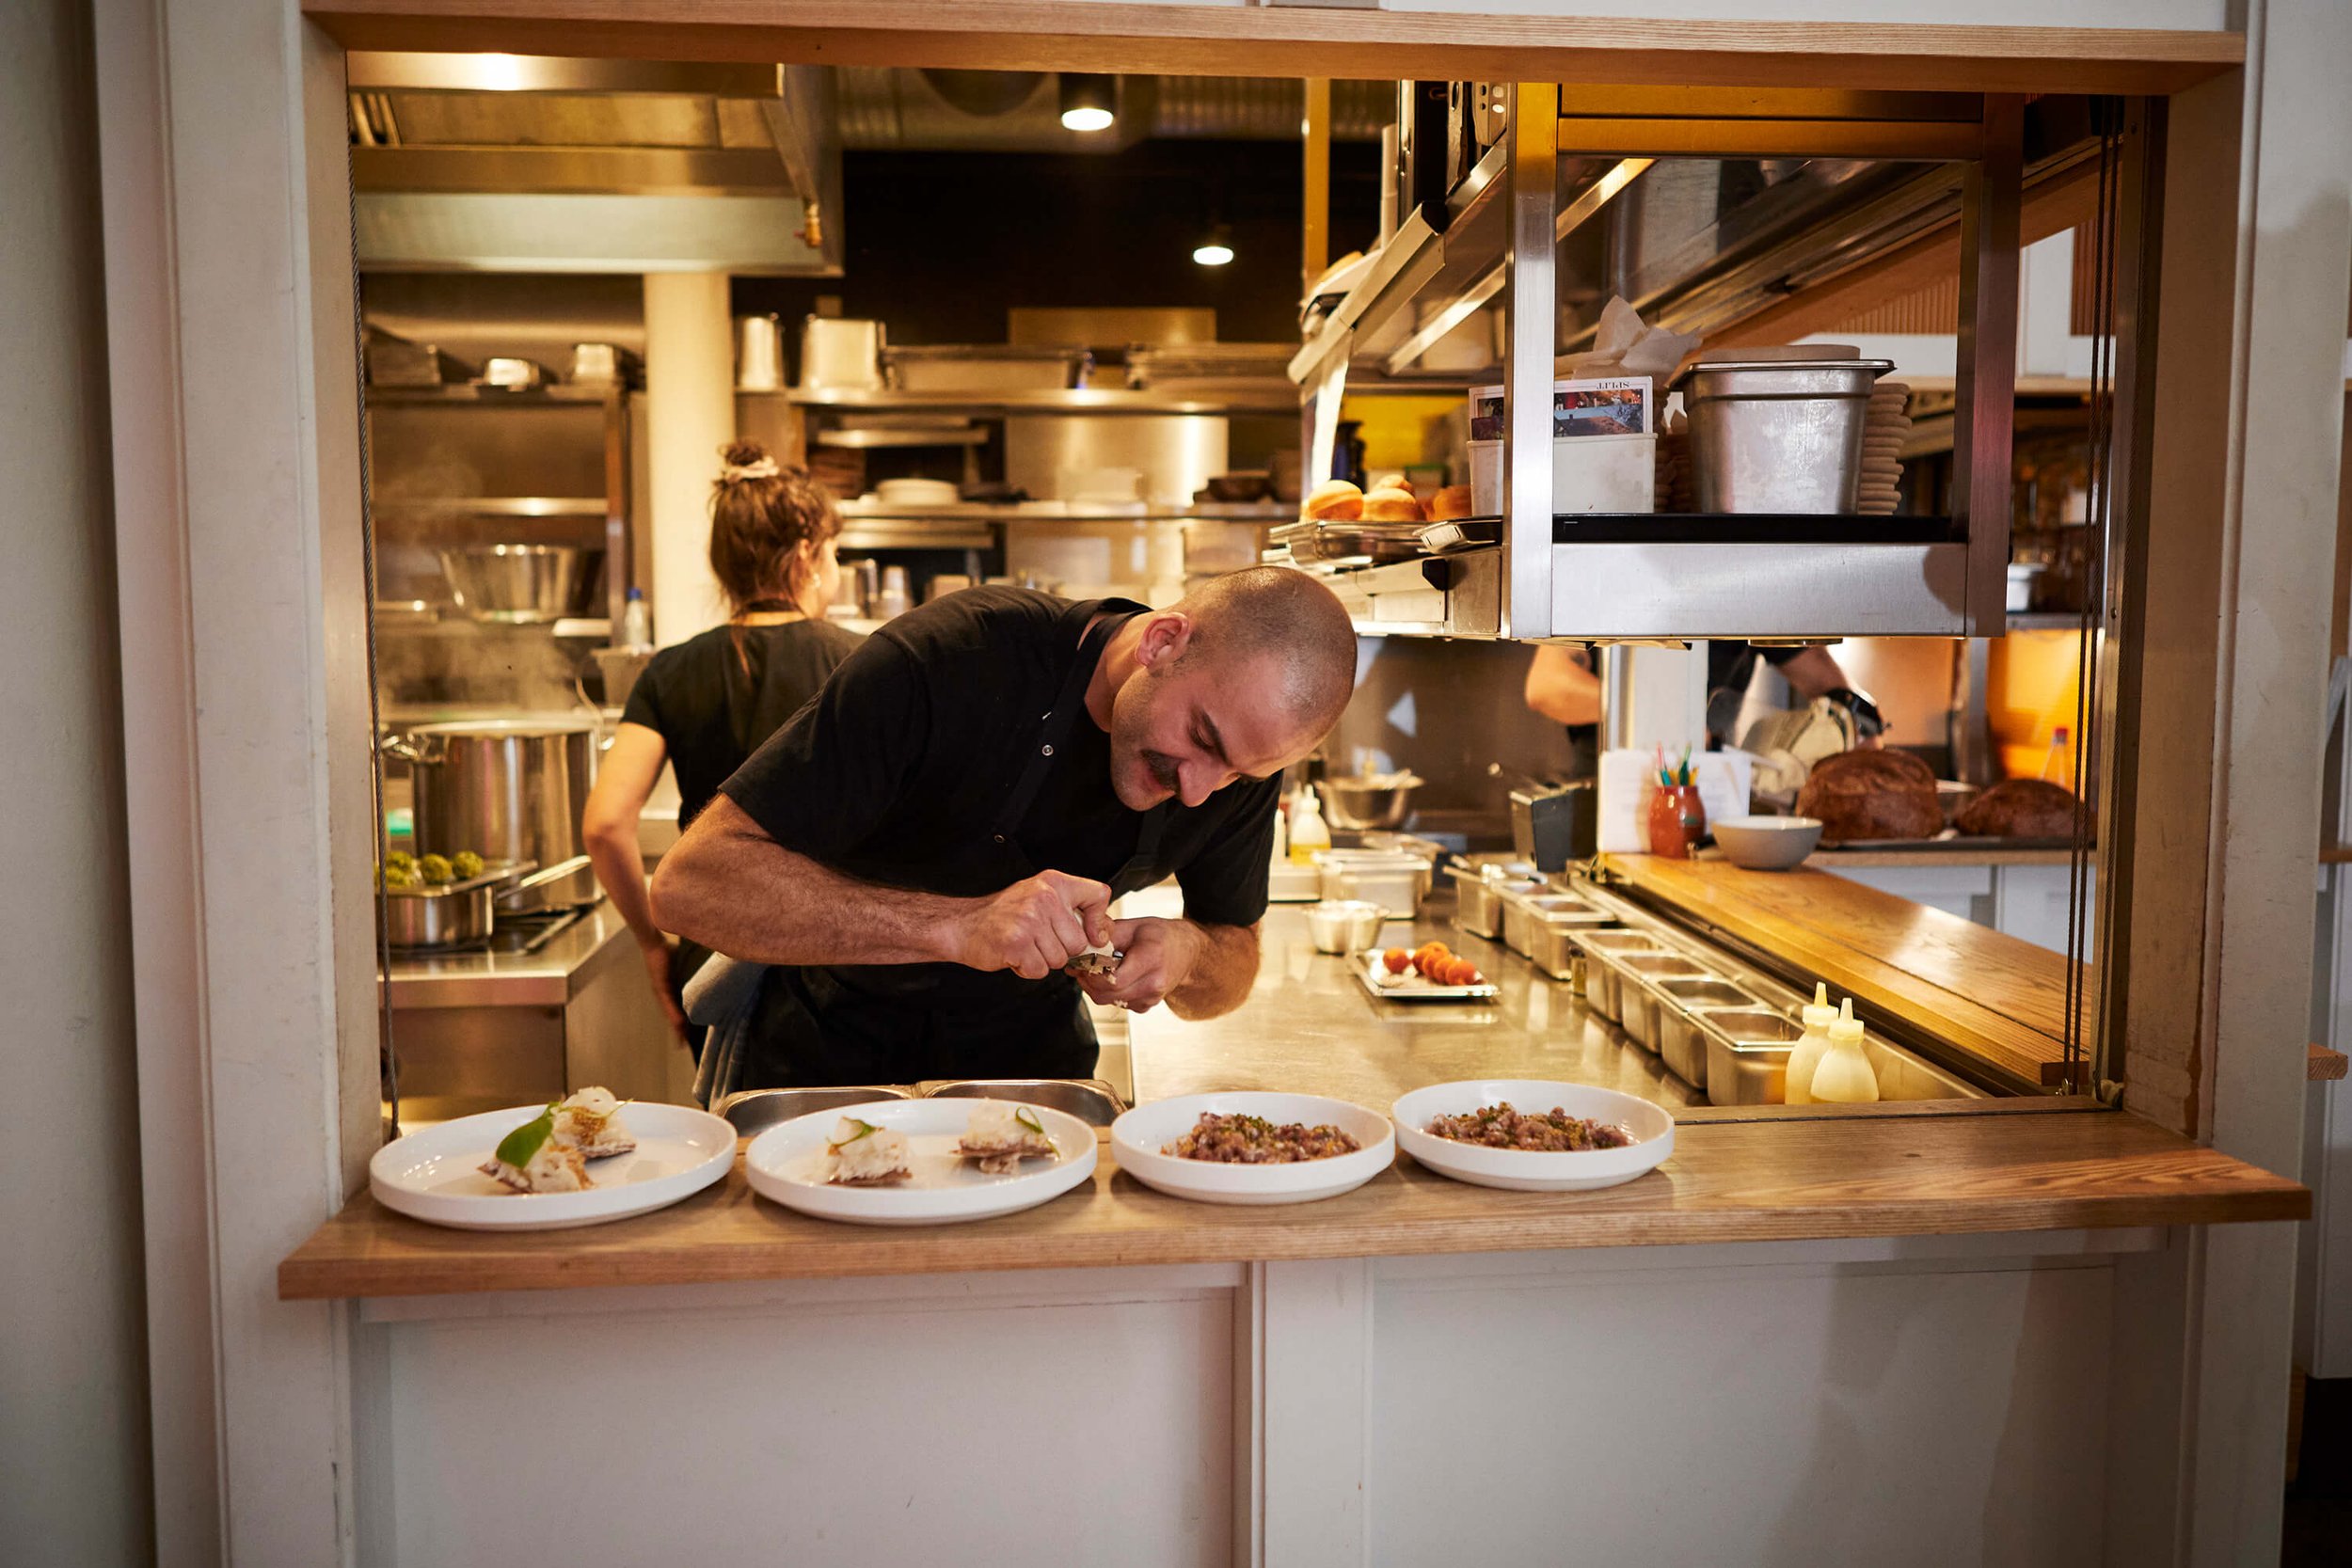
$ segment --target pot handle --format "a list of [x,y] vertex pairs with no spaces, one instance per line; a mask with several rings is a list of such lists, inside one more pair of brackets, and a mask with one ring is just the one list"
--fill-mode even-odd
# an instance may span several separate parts
[[618,720],[607,721],[603,708],[590,699],[585,687],[585,655],[582,663],[576,664],[571,680],[577,704],[589,713],[592,720],[595,750],[599,755],[610,749],[617,738]]
[[377,749],[382,753],[415,766],[434,766],[446,760],[446,749],[439,736],[423,736],[406,733],[384,735],[379,740]]

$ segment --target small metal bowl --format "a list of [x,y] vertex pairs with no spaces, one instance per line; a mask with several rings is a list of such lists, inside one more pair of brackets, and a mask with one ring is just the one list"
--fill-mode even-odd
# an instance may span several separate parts
[[1358,778],[1326,778],[1316,785],[1330,826],[1348,831],[1393,830],[1403,826],[1410,815],[1412,795],[1423,782],[1409,772]]
[[1375,945],[1380,927],[1386,917],[1381,906],[1359,900],[1326,900],[1308,906],[1305,911],[1311,939],[1318,951],[1328,954],[1344,955],[1362,951]]

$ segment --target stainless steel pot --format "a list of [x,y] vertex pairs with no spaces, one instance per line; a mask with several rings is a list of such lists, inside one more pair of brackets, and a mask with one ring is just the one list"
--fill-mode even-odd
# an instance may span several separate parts
[[459,949],[485,944],[494,931],[494,885],[479,879],[461,886],[387,890],[383,908],[388,945],[398,950]]
[[1332,827],[1353,831],[1398,829],[1403,826],[1410,813],[1412,795],[1423,782],[1409,772],[1354,778],[1326,778],[1316,786],[1323,799],[1326,814]]
[[387,753],[407,760],[412,769],[416,843],[421,850],[474,849],[491,861],[533,861],[549,870],[571,862],[570,873],[529,881],[500,901],[508,910],[549,909],[593,904],[600,895],[585,858],[580,818],[599,757],[596,725],[586,721],[555,718],[458,721],[421,726],[384,743]]
[[1691,420],[1698,506],[1705,513],[1850,514],[1854,510],[1866,411],[1877,378],[1894,368],[1885,360],[1756,361],[1702,361],[1689,372],[1682,387]]

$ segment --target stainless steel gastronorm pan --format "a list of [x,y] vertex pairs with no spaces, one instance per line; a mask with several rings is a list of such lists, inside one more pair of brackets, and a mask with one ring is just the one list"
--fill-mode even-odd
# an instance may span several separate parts
[[1569,939],[1585,953],[1585,997],[1587,1008],[1613,1022],[1622,1021],[1622,973],[1609,961],[1616,954],[1665,955],[1669,952],[1643,931],[1577,929]]
[[1655,1053],[1659,1049],[1661,1016],[1669,1005],[1656,989],[1656,983],[1669,978],[1711,979],[1709,973],[1693,960],[1676,953],[1636,954],[1611,955],[1605,961],[1620,969],[1620,1022],[1634,1043]]
[[993,1099],[1035,1104],[1065,1112],[1093,1126],[1107,1127],[1127,1108],[1108,1082],[1097,1080],[1035,1079],[930,1081],[917,1085],[918,1093],[927,1098]]
[[803,1115],[878,1101],[914,1098],[911,1090],[905,1085],[845,1085],[819,1087],[751,1089],[725,1096],[714,1110],[734,1126],[739,1135],[748,1136]]

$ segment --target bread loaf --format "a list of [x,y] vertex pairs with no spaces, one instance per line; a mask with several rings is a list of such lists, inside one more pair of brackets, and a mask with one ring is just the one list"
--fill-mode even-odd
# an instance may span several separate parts
[[2076,830],[2077,797],[2058,784],[2036,779],[2010,779],[1990,785],[1960,813],[1956,823],[1963,833],[2005,837],[2072,838]]
[[1906,752],[1878,750],[1847,752],[1828,757],[1816,764],[1796,800],[1797,814],[1822,821],[1824,843],[1931,838],[1945,827],[1932,771],[1925,763]]
[[1363,515],[1364,497],[1361,490],[1349,481],[1332,480],[1318,485],[1307,496],[1302,505],[1302,517],[1311,520],[1359,520]]
[[1474,515],[1472,491],[1470,485],[1447,485],[1438,490],[1428,504],[1428,516],[1431,521],[1454,520]]
[[1361,519],[1367,521],[1391,522],[1421,522],[1426,519],[1419,499],[1409,491],[1395,489],[1374,490],[1364,497],[1361,503]]

